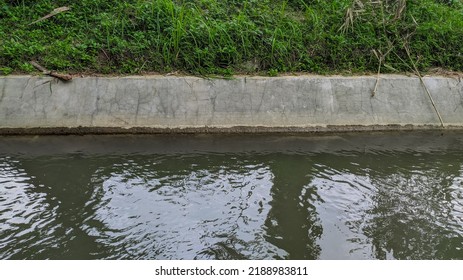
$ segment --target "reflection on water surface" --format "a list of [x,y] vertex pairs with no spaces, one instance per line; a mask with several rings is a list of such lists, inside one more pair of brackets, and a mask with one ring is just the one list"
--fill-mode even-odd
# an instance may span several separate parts
[[11,137],[0,138],[0,259],[463,259],[463,133],[449,133],[442,136],[434,133],[370,134],[331,136],[126,136]]

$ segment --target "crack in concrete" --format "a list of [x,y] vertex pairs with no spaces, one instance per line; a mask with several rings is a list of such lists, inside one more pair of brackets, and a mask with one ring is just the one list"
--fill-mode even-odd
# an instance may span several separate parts
[[7,80],[2,80],[2,88],[0,98],[0,104],[1,104],[3,100],[5,95],[6,81]]
[[129,123],[125,120],[119,117],[117,117],[113,116],[114,119],[125,124],[125,125],[129,125]]
[[177,114],[178,109],[180,108],[179,93],[178,91],[175,91],[174,95],[175,97],[175,99],[171,98],[170,101],[170,107],[172,114],[173,117],[175,118]]
[[99,112],[99,102],[100,98],[99,93],[99,78],[96,78],[95,84],[96,94],[94,105],[94,109],[93,110],[90,117],[90,121],[92,126],[94,125],[94,121],[95,117]]
[[33,89],[37,88],[38,87],[51,82],[51,80],[47,80],[44,82],[34,86]]
[[137,104],[135,114],[135,124],[138,124],[138,118],[140,106],[141,98],[141,94],[139,89],[137,87],[137,95],[138,93]]
[[161,97],[159,93],[159,105],[161,109],[162,114],[166,117],[168,117],[168,109],[166,104],[165,103],[164,98]]
[[100,98],[97,92],[97,97],[95,99],[95,106],[94,104],[95,110],[92,112],[91,117],[91,123],[92,127],[94,125],[94,121],[95,117],[99,112],[99,102]]
[[29,85],[29,83],[32,77],[28,77],[26,84],[23,91],[21,91],[20,99],[22,100],[25,92],[26,92],[27,89]]
[[52,83],[52,82],[51,80],[49,84],[50,96],[49,94],[50,98],[53,94]]
[[183,79],[185,83],[189,86],[191,91],[193,91],[193,86],[188,82],[186,77],[183,78]]
[[[459,105],[458,103],[455,109],[454,112],[458,109],[459,106],[463,108],[463,84],[460,88],[460,90],[458,91],[460,98],[460,100]],[[461,82],[461,79],[460,82],[458,84],[462,83]]]
[[261,112],[262,104],[263,106],[263,101],[267,91],[267,86],[268,82],[264,82],[264,86],[262,91],[259,104],[257,110],[257,112]]
[[208,125],[210,125],[212,124],[214,119],[215,119],[216,105],[217,93],[214,88],[212,95],[209,100],[211,101],[212,109],[211,116],[207,122]]
[[288,123],[289,118],[288,117],[286,113],[286,106],[284,105],[283,104],[281,113],[285,121],[285,123]]

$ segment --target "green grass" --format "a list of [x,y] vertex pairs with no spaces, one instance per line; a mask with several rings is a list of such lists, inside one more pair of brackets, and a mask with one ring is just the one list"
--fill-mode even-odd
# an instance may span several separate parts
[[[53,0],[0,0],[0,74],[33,72],[33,68],[28,62],[34,59],[49,69],[74,73],[130,74],[152,72],[164,73],[174,71],[199,75],[231,75],[239,73],[274,75],[290,72],[306,72],[322,74],[338,73],[343,74],[376,72],[379,68],[382,73],[410,71],[410,58],[415,62],[419,70],[425,72],[434,67],[463,72],[463,0],[385,0],[380,1],[358,0],[130,0],[89,0],[75,1]],[[29,24],[61,6],[67,6],[72,9],[35,24]],[[401,1],[405,4],[405,8],[398,14]],[[406,47],[410,50],[411,57],[407,56]]]

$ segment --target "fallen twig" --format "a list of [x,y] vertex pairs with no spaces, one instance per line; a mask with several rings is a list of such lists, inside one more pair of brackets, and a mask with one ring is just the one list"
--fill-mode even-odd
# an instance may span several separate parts
[[371,97],[374,97],[375,95],[376,94],[380,79],[380,75],[381,65],[383,61],[383,58],[382,53],[380,57],[374,49],[373,52],[378,59],[379,63],[378,64],[377,77],[374,89],[371,94]]
[[440,121],[442,127],[445,128],[445,126],[442,118],[439,112],[431,95],[428,88],[424,82],[424,81],[415,63],[411,57],[410,50],[409,52],[409,48],[404,42],[404,48],[411,63],[413,67],[415,73],[419,78],[429,98]]
[[380,80],[380,75],[381,67],[384,63],[385,60],[388,55],[392,50],[393,49],[393,45],[391,43],[390,46],[386,53],[382,54],[381,50],[375,51],[377,50],[373,50],[373,54],[375,55],[378,60],[378,66],[376,83],[374,89],[371,94],[371,97],[374,97],[377,92],[378,87]]
[[30,25],[40,22],[46,19],[56,15],[62,12],[64,12],[70,10],[70,8],[65,6],[63,7],[57,8],[55,9],[51,12],[45,16],[29,24]]
[[51,76],[59,79],[64,81],[68,81],[72,80],[72,76],[67,74],[62,74],[51,71],[48,70],[36,62],[34,61],[30,61],[30,64],[43,73],[43,74]]

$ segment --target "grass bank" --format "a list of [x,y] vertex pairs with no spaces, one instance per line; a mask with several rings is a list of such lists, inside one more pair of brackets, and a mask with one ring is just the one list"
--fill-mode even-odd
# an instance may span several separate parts
[[[463,0],[214,0],[87,0],[77,1],[55,0],[0,0],[0,74],[33,72],[34,68],[28,61],[35,60],[49,69],[74,73],[80,72],[129,74],[180,71],[185,73],[207,75],[211,74],[228,75],[239,73],[276,75],[283,72],[306,72],[322,74],[380,72],[384,73],[412,71],[414,65],[423,72],[435,67],[463,72]],[[71,9],[34,23],[38,19],[63,6]]]

